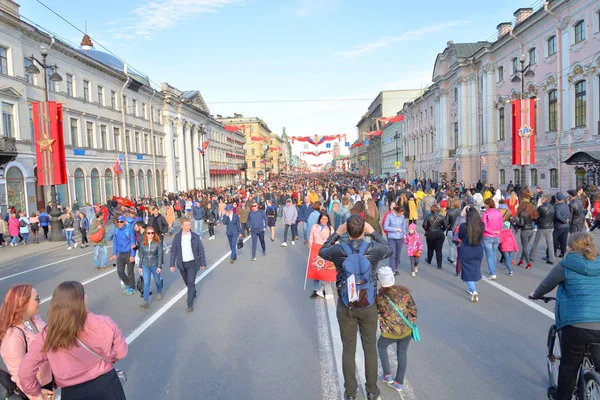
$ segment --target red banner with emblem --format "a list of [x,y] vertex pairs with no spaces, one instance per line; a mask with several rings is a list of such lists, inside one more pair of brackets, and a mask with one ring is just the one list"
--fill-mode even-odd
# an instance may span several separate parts
[[333,263],[326,261],[318,255],[322,245],[313,243],[310,250],[307,267],[307,279],[319,280],[329,282],[335,282],[336,280],[337,272]]
[[38,172],[38,186],[53,185],[60,185],[67,184],[66,159],[64,142],[62,104],[53,101],[49,102],[32,102],[33,114],[34,138],[36,145],[36,157]]
[[519,99],[512,101],[512,165],[530,165],[535,164],[535,144],[536,122],[535,99]]

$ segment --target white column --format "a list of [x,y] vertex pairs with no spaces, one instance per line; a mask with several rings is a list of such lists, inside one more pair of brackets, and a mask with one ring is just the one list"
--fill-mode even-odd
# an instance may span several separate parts
[[[479,143],[478,132],[477,123],[478,125],[477,116],[477,102],[478,98],[477,87],[477,77],[476,74],[474,79],[470,81],[468,86],[470,90],[468,101],[469,104],[470,116],[471,145],[475,146]],[[474,153],[479,154],[480,150],[478,145]]]
[[184,128],[185,145],[186,155],[186,167],[185,165],[186,170],[187,184],[188,190],[192,189],[196,187],[194,180],[193,162],[192,143],[191,125],[188,123]]
[[167,188],[162,188],[162,190],[167,190],[170,192],[176,192],[176,177],[177,173],[176,168],[176,164],[175,149],[173,141],[174,139],[174,131],[171,118],[165,120],[163,124],[165,133],[166,146],[167,170]]
[[493,71],[488,71],[484,78],[483,103],[484,113],[483,111],[484,128],[485,126],[484,136],[485,140],[488,144],[490,150],[495,149],[496,148],[496,144],[499,139],[495,129],[495,110],[492,106],[494,102],[495,73]]
[[178,119],[177,129],[178,137],[178,148],[180,168],[179,169],[179,190],[185,190],[189,189],[187,186],[187,161],[185,144],[184,139],[184,122],[182,119]]
[[200,132],[198,128],[193,130],[192,135],[193,140],[192,141],[193,145],[192,146],[192,151],[194,154],[194,165],[195,187],[202,187],[202,178],[201,169],[202,157],[198,149],[201,145],[200,140]]
[[448,94],[446,89],[442,94],[440,98],[439,108],[438,112],[439,116],[440,132],[440,145],[443,151],[448,150],[450,141],[450,136],[449,132],[452,132],[452,128],[449,126],[448,109]]
[[463,154],[466,154],[466,149],[470,144],[470,136],[468,118],[467,120],[468,106],[467,97],[468,89],[466,83],[460,83],[458,90],[458,121],[459,133],[458,132],[460,148],[461,147],[464,149]]
[[[574,91],[574,85],[570,85],[566,76],[559,80],[562,86],[558,88],[559,98],[559,102],[558,104],[562,106],[562,127],[563,131],[570,130],[573,125],[571,122],[571,91]],[[561,63],[562,68],[570,68],[570,63],[569,56],[570,52],[569,27],[560,31],[561,35],[560,51]],[[560,131],[559,136],[560,138]]]

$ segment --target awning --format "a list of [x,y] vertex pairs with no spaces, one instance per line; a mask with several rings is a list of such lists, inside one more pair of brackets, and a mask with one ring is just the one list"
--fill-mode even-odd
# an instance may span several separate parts
[[563,162],[568,165],[589,164],[593,164],[600,165],[600,151],[589,151],[587,152],[579,152],[575,153],[570,157]]

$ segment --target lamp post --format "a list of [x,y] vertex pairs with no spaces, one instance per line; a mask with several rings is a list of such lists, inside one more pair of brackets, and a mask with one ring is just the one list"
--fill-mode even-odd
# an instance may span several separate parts
[[[521,99],[524,99],[526,97],[525,92],[525,78],[531,78],[535,77],[535,73],[530,69],[531,64],[529,62],[526,67],[524,64],[527,60],[527,56],[524,52],[519,56],[520,68],[521,69],[517,69],[514,76],[511,80],[512,83],[521,83]],[[521,187],[526,187],[526,166],[521,164]]]
[[[208,189],[207,188],[206,171],[205,154],[206,150],[204,147],[201,153],[202,159],[203,180],[204,186],[204,190]],[[206,135],[205,126],[201,124],[202,142],[201,146],[203,147],[203,145],[205,141],[205,133]]]
[[[39,60],[32,54],[29,59],[31,64],[26,67],[26,72],[31,75],[36,75],[41,73],[40,69],[35,65],[36,63],[44,70],[44,98],[45,102],[49,102],[49,92],[47,72],[48,68],[52,69],[52,73],[49,78],[50,82],[57,83],[62,81],[62,77],[56,72],[58,68],[56,64],[52,66],[51,65],[47,65],[46,60],[49,52],[49,48],[45,46],[41,46],[40,53],[42,57],[42,61]],[[50,233],[49,240],[53,242],[58,242],[63,241],[61,221],[58,218],[61,214],[57,206],[57,198],[56,185],[51,185],[51,202],[52,208],[50,214]]]

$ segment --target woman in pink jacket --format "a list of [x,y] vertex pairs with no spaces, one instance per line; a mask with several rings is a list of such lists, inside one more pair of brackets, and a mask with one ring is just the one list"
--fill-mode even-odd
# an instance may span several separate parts
[[9,234],[12,238],[10,244],[12,248],[18,244],[19,234],[19,219],[17,218],[15,213],[11,213],[8,223]]
[[500,235],[500,249],[504,257],[509,276],[513,276],[512,265],[515,263],[512,260],[512,254],[518,252],[518,246],[515,238],[513,233],[511,224],[508,221],[503,223],[503,229]]
[[[327,212],[321,212],[320,217],[319,215],[318,223],[313,226],[309,234],[308,247],[311,248],[313,243],[321,245],[325,242],[334,231],[331,225],[328,214]],[[314,281],[316,282],[320,282],[320,288],[314,290],[310,298],[315,298],[318,296],[326,298],[332,298],[332,294],[326,294],[323,286],[325,282],[321,281]]]
[[42,366],[49,362],[58,386],[62,388],[61,396],[63,400],[125,400],[125,396],[120,380],[112,364],[127,356],[128,346],[119,328],[109,317],[93,314],[87,310],[84,288],[79,281],[62,282],[54,291],[48,313],[48,325],[42,331],[39,338],[32,343],[19,368],[19,377],[23,391],[31,398],[38,400],[46,400],[36,376]]
[[482,215],[481,220],[484,224],[484,230],[482,243],[485,251],[489,270],[490,280],[496,280],[496,252],[499,245],[499,239],[503,224],[503,217],[501,212],[496,208],[494,200],[491,198],[485,199],[485,205],[487,208]]
[[[46,325],[38,315],[40,298],[36,290],[29,284],[18,284],[11,287],[6,294],[0,310],[0,354],[13,382],[17,385],[18,390],[22,393],[22,386],[18,374],[19,368],[24,357],[36,337]],[[46,362],[41,365],[34,379],[46,394],[53,394],[54,384],[50,364]]]

